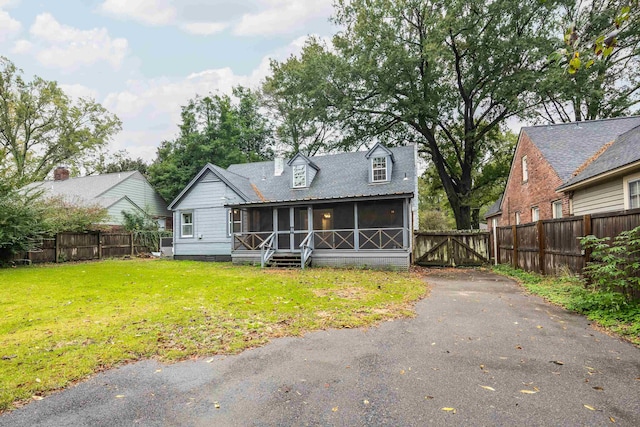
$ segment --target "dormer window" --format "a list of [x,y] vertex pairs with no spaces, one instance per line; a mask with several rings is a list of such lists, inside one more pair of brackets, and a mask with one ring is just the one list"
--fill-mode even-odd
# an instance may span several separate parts
[[387,157],[372,157],[372,178],[373,182],[382,182],[387,181]]
[[307,187],[307,180],[306,165],[293,165],[293,188],[302,188]]

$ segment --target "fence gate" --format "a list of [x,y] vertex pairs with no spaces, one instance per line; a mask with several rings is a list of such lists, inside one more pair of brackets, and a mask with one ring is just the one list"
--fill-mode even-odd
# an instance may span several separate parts
[[440,232],[416,232],[414,235],[414,263],[423,266],[475,266],[484,264],[489,262],[489,233],[485,231],[444,231]]

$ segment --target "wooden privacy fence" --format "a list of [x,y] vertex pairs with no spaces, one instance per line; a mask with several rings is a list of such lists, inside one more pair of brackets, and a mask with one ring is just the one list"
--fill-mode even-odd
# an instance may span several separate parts
[[510,264],[517,268],[544,274],[557,274],[567,270],[571,272],[580,274],[585,266],[590,260],[590,254],[581,247],[580,239],[587,235],[594,235],[599,238],[606,237],[614,237],[624,231],[630,230],[640,225],[640,209],[636,209],[622,212],[599,214],[540,221],[533,223],[503,227],[499,227],[495,230],[497,235],[495,246],[497,250],[496,257],[499,264]]
[[24,260],[34,263],[58,262],[88,260],[96,260],[115,257],[132,256],[141,253],[147,253],[154,249],[145,247],[132,233],[118,233],[87,232],[83,233],[61,233],[49,238],[45,238],[37,245],[37,249],[24,253],[18,254],[13,261]]
[[428,266],[476,266],[489,262],[489,233],[485,231],[473,230],[469,231],[416,232],[414,235],[414,263],[419,265]]

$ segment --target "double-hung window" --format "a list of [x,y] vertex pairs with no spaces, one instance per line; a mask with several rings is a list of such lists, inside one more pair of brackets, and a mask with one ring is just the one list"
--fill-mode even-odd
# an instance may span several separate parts
[[537,222],[539,219],[539,208],[537,207],[532,207],[531,210],[531,214],[532,222]]
[[562,208],[562,200],[560,200],[552,203],[552,214],[554,219],[563,217]]
[[306,165],[293,165],[293,188],[302,188],[306,187],[307,182]]
[[520,212],[515,212],[515,219],[516,225],[520,225],[521,221],[521,219]]
[[527,157],[526,155],[522,157],[522,181],[523,183],[528,181],[528,162]]
[[240,209],[229,209],[228,228],[228,236],[232,236],[235,233],[242,233],[242,224],[241,213]]
[[193,225],[194,227],[193,218],[193,212],[181,212],[181,237],[186,238],[193,237]]
[[387,157],[373,157],[372,160],[372,182],[380,182],[387,181]]
[[640,208],[640,179],[632,181],[628,181],[629,203],[629,208],[632,209]]

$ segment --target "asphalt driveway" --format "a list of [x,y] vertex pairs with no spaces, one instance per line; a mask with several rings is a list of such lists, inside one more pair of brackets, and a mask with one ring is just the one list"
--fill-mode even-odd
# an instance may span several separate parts
[[417,304],[417,318],[388,322],[367,330],[331,330],[312,333],[302,338],[280,338],[266,346],[234,356],[210,358],[165,365],[150,360],[133,364],[98,375],[79,385],[0,417],[0,426],[172,426],[255,426],[320,425],[334,426],[519,425],[640,425],[640,350],[627,343],[594,330],[583,316],[572,314],[525,294],[510,280],[484,272],[469,270],[444,270],[426,277],[432,285],[431,296]]

